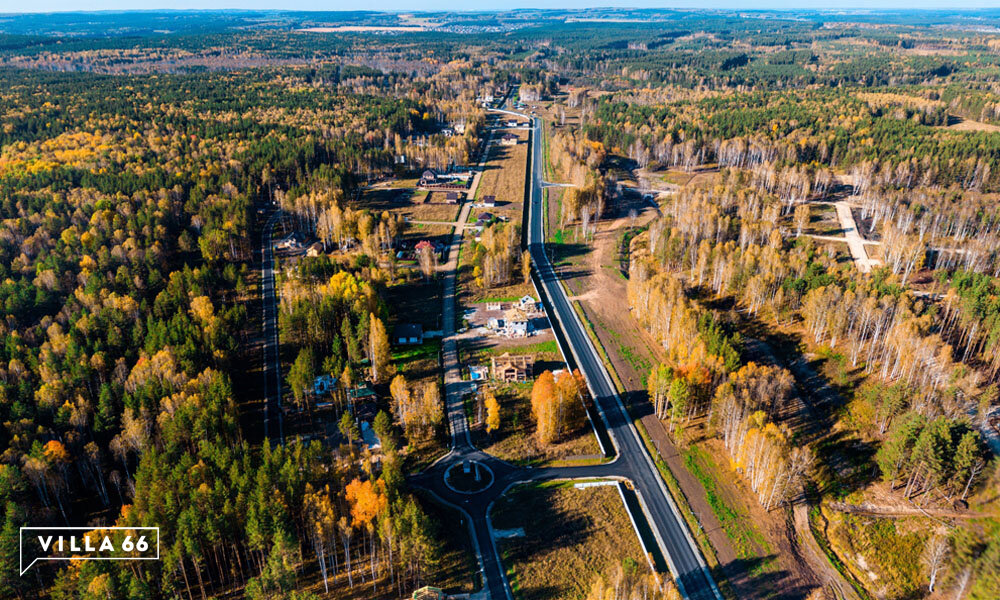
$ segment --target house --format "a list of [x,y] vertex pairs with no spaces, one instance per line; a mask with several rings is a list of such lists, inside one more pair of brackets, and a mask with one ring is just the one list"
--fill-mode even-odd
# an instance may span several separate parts
[[518,308],[513,308],[505,314],[506,325],[505,330],[506,334],[512,337],[526,337],[531,330],[531,324],[524,311]]
[[308,247],[306,253],[306,257],[316,257],[323,253],[324,249],[323,244],[319,242],[315,242]]
[[460,200],[460,196],[458,192],[451,191],[446,193],[445,200],[446,204],[457,204]]
[[363,401],[367,399],[374,399],[376,393],[367,382],[361,382],[348,391],[348,399],[354,401]]
[[505,320],[503,318],[493,317],[487,321],[487,327],[493,331],[500,332],[504,330],[506,326]]
[[277,243],[276,248],[284,250],[292,250],[300,248],[303,240],[301,235],[297,232],[292,232],[284,237]]
[[490,223],[494,218],[494,214],[487,212],[479,214],[476,224],[478,226],[484,226]]
[[411,600],[447,600],[448,596],[439,588],[428,586],[416,590],[412,593]]
[[427,240],[422,240],[415,245],[415,250],[418,254],[426,249],[430,249],[431,253],[432,252],[436,251],[436,247],[431,241]]
[[496,200],[494,195],[487,195],[482,198],[481,205],[484,207],[492,208],[496,207]]
[[494,379],[506,382],[521,382],[528,381],[533,375],[534,358],[527,355],[512,355],[506,353],[498,357],[491,357],[491,372]]
[[511,133],[507,133],[502,136],[501,140],[501,144],[505,146],[514,146],[518,144],[519,139],[517,135]]
[[319,396],[323,396],[330,393],[334,390],[337,380],[337,378],[327,374],[315,377],[313,391],[314,395]]
[[[511,128],[516,127],[519,125],[518,121],[514,120],[509,120],[505,122],[506,127]],[[510,135],[512,134],[507,134]]]
[[399,345],[417,345],[423,343],[423,332],[422,325],[409,323],[407,324],[400,324],[395,327],[393,333],[393,342]]
[[437,174],[434,170],[428,169],[423,172],[419,182],[421,186],[429,185],[433,185],[438,182],[438,178]]
[[534,298],[527,294],[518,301],[518,305],[520,309],[527,313],[535,312],[537,309],[537,303]]

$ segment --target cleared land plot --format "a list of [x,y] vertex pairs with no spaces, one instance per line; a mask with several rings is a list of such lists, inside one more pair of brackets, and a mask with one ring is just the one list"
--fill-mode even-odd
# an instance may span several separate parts
[[[396,284],[386,288],[386,303],[395,308],[395,319],[390,320],[389,325],[391,334],[391,327],[400,322],[419,323],[427,330],[441,328],[441,286],[439,282],[433,280],[425,283],[421,279],[413,282]],[[392,350],[402,350],[408,347],[403,346]]]
[[462,326],[468,328],[466,332],[459,335],[459,339],[465,340],[467,347],[510,347],[515,348],[535,345],[554,340],[554,334],[549,321],[544,312],[534,312],[527,315],[533,330],[532,335],[524,337],[507,337],[499,335],[488,329],[489,320],[493,318],[503,319],[514,304],[511,300],[503,300],[501,304],[502,310],[488,310],[487,304],[480,302],[472,305],[473,313],[463,313],[462,318]]
[[[519,129],[496,131],[490,149],[489,158],[484,168],[477,193],[477,201],[489,195],[495,196],[497,207],[474,210],[474,215],[486,210],[497,216],[504,216],[515,222],[521,221],[525,185],[528,131]],[[498,141],[507,132],[516,134],[519,140],[517,146],[504,146]]]
[[819,203],[809,205],[810,215],[809,223],[802,233],[814,235],[835,236],[843,236],[843,230],[837,215],[835,207],[831,204]]
[[625,565],[627,569],[644,568],[647,562],[618,491],[614,486],[605,486],[576,489],[572,483],[561,482],[515,488],[498,500],[491,515],[495,529],[524,529],[525,537],[497,541],[515,598],[522,600],[547,600],[553,598],[585,598],[596,577],[611,574],[617,565]]
[[530,295],[538,299],[537,292],[532,284],[523,282],[519,268],[512,275],[512,282],[507,285],[498,286],[484,289],[475,283],[474,278],[474,234],[467,230],[460,256],[457,277],[459,299],[461,308],[468,308],[477,303],[502,300],[511,301],[526,295]]
[[442,221],[451,222],[457,218],[460,206],[456,204],[445,204],[445,192],[414,192],[408,189],[398,188],[366,189],[357,204],[357,208],[370,210],[376,213],[387,211],[395,213],[414,221]]
[[453,227],[446,225],[427,224],[415,223],[408,223],[403,231],[402,237],[404,241],[415,242],[424,239],[435,241],[442,244],[450,243]]
[[926,543],[928,529],[934,527],[930,520],[922,518],[906,518],[896,519],[846,514],[824,509],[823,514],[829,524],[826,530],[830,545],[852,576],[881,597],[894,598],[908,598],[919,597],[926,588],[926,579],[921,560]]
[[955,123],[946,126],[947,129],[958,131],[987,132],[1000,132],[1000,126],[966,119],[959,118]]
[[535,424],[531,412],[530,396],[531,383],[518,384],[500,384],[494,390],[501,407],[501,428],[487,435],[481,423],[473,425],[474,443],[487,453],[512,463],[535,466],[572,459],[599,461],[601,457],[600,449],[589,422],[566,439],[548,446],[538,444],[535,434]]

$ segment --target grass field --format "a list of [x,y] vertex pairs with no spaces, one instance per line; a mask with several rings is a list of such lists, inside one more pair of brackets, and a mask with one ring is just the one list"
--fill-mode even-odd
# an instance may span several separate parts
[[576,457],[594,457],[600,455],[600,448],[589,424],[585,424],[580,430],[561,442],[547,446],[540,446],[536,440],[534,420],[531,415],[530,396],[531,384],[503,384],[496,389],[496,395],[501,407],[501,428],[488,435],[480,426],[475,429],[475,444],[489,454],[513,463],[537,466]]
[[[491,145],[489,159],[482,174],[477,192],[477,200],[487,195],[494,195],[498,204],[495,208],[483,209],[496,215],[503,215],[518,223],[521,218],[524,194],[527,158],[527,132],[522,130],[512,131],[519,136],[519,143],[515,146],[503,146],[497,142]],[[479,214],[474,209],[473,214]]]
[[458,204],[445,204],[445,192],[413,192],[407,189],[392,188],[366,189],[357,204],[359,208],[368,209],[376,213],[384,211],[389,211],[416,221],[440,221],[451,222],[457,218],[460,208]]
[[519,600],[584,598],[597,576],[611,574],[616,565],[622,564],[629,570],[646,568],[646,559],[617,489],[611,486],[575,489],[570,482],[515,487],[495,504],[491,517],[495,529],[523,529],[526,536],[498,541],[503,562],[515,596]]

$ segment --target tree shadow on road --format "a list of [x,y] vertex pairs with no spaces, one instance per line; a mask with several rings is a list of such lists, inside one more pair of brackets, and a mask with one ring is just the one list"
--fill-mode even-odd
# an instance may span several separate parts
[[807,597],[813,591],[814,586],[802,583],[800,578],[796,577],[787,570],[773,570],[769,568],[776,559],[776,555],[772,554],[767,556],[737,559],[713,569],[713,577],[718,581],[728,580],[735,589],[750,589],[758,591],[757,596],[771,600],[800,600]]

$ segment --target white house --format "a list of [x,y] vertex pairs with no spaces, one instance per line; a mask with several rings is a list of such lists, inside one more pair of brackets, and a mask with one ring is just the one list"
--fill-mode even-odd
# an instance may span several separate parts
[[531,329],[530,322],[524,311],[518,308],[515,308],[508,311],[505,316],[506,325],[505,330],[507,335],[513,337],[523,337],[527,336]]

